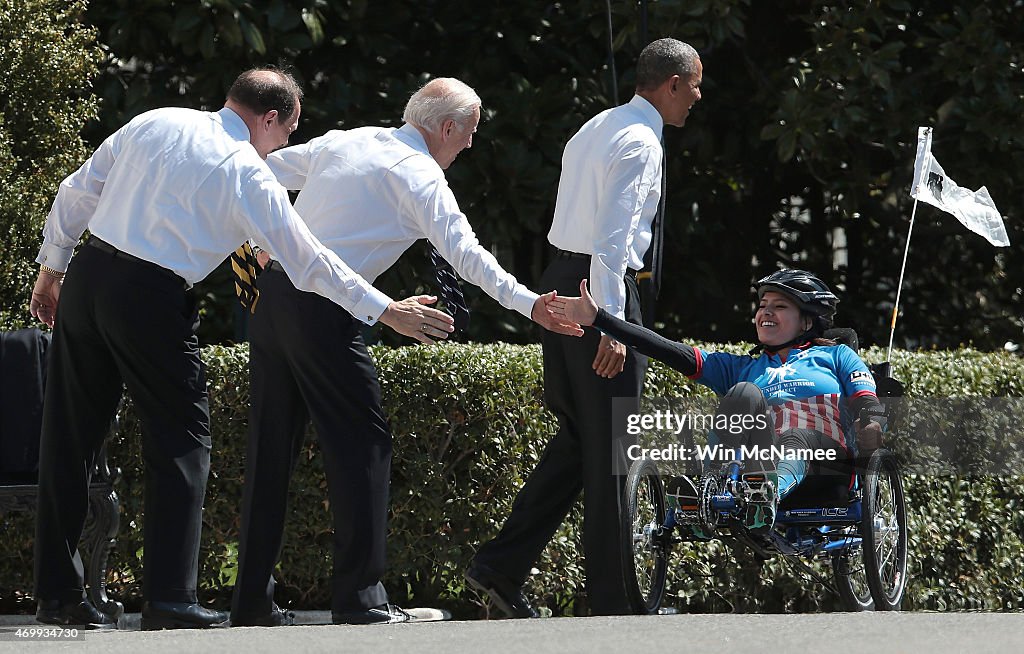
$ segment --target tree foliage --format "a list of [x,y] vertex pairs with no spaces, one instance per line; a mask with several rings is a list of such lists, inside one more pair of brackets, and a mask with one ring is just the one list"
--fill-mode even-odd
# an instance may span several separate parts
[[[97,27],[108,58],[95,87],[104,109],[86,135],[95,143],[140,111],[168,104],[218,109],[228,84],[242,68],[270,62],[292,66],[307,90],[302,123],[292,142],[304,142],[328,129],[398,123],[407,96],[429,76],[454,75],[476,87],[486,106],[476,142],[447,172],[451,185],[484,244],[522,281],[535,284],[550,255],[547,239],[564,142],[590,115],[630,96],[634,59],[644,44],[641,5],[648,6],[646,40],[671,35],[694,44],[705,61],[703,97],[683,129],[666,128],[669,180],[666,282],[657,317],[667,335],[723,341],[749,338],[750,281],[784,264],[815,269],[841,292],[840,322],[857,327],[865,342],[886,342],[912,204],[909,194],[918,125],[935,126],[934,154],[958,183],[973,188],[986,184],[1005,217],[1012,244],[1021,239],[1022,198],[1011,182],[1022,162],[1024,30],[1022,0],[937,0],[923,5],[897,0],[856,3],[835,0],[611,2],[614,58],[608,56],[608,19],[603,2],[478,3],[465,0],[92,0],[85,20]],[[991,348],[1022,337],[1018,310],[1024,276],[1018,247],[996,250],[937,209],[922,205],[916,215],[896,344],[952,346],[964,341]],[[469,288],[475,340],[531,340],[526,321]],[[425,258],[414,250],[378,283],[395,297],[424,289]],[[231,319],[230,286],[222,272],[204,286],[208,326],[228,325]],[[219,340],[228,328],[209,330],[207,340]]]
[[101,54],[95,44],[95,31],[78,20],[85,7],[85,0],[0,0],[0,70],[5,71],[0,77],[0,229],[4,234],[0,242],[0,325],[8,329],[28,322],[27,303],[38,268],[33,262],[39,249],[41,226],[60,180],[80,164],[86,152],[80,133],[86,121],[96,117],[97,103],[91,92],[90,83],[97,70]]

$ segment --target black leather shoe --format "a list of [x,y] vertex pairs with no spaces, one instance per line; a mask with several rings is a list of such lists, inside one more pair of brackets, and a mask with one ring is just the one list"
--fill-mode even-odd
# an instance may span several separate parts
[[232,616],[230,625],[234,627],[257,626],[271,627],[278,626],[290,626],[295,624],[295,616],[294,612],[283,610],[274,603],[269,614],[253,618]]
[[118,624],[110,616],[99,611],[86,599],[79,602],[63,603],[57,600],[41,600],[38,604],[36,617],[37,621],[46,624],[75,626],[85,629],[97,630],[116,629]]
[[511,618],[536,618],[540,615],[531,605],[523,593],[521,587],[509,581],[491,568],[481,564],[473,563],[465,574],[466,579],[470,586],[480,591],[485,592],[498,608]]
[[228,616],[223,612],[210,610],[202,607],[197,603],[175,602],[161,602],[153,601],[143,603],[141,622],[141,630],[180,629],[196,629],[226,626]]
[[332,611],[332,623],[339,624],[367,625],[372,624],[387,624],[407,622],[411,620],[411,616],[400,608],[390,604],[386,604],[366,610],[354,612],[338,612]]

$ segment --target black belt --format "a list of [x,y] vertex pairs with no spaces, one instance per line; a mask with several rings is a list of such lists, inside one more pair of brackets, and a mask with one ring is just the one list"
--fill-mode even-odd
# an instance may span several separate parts
[[556,248],[555,253],[555,258],[568,259],[577,259],[590,261],[592,255],[573,252]]
[[[555,257],[560,259],[573,260],[584,260],[589,262],[592,255],[562,250],[556,247],[555,252]],[[638,271],[627,267],[626,276],[637,279]]]
[[91,234],[89,239],[86,243],[86,246],[90,246],[115,257],[141,264],[161,273],[172,276],[177,280],[181,282],[185,289],[190,287],[183,278],[170,270],[150,261],[135,256],[123,251]]

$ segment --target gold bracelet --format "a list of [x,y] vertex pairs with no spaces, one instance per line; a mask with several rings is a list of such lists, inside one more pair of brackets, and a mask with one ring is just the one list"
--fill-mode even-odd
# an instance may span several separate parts
[[58,279],[62,279],[65,275],[65,273],[49,267],[45,265],[40,265],[40,272],[49,275]]

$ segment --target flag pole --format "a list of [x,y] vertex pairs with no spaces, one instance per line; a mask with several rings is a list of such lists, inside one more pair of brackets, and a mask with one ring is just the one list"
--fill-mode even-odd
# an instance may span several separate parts
[[891,319],[890,334],[886,361],[891,363],[891,355],[893,346],[895,330],[899,312],[899,307],[911,239],[918,203],[918,192],[921,185],[925,183],[931,157],[931,147],[932,127],[918,127],[918,143],[911,194],[914,200],[903,258],[897,288],[897,294]]
[[891,362],[891,354],[893,346],[894,335],[898,314],[903,281],[905,272],[912,232],[918,204],[918,200],[915,198],[913,206],[905,249],[903,257],[897,290],[897,295],[892,315],[890,336],[886,361]]

